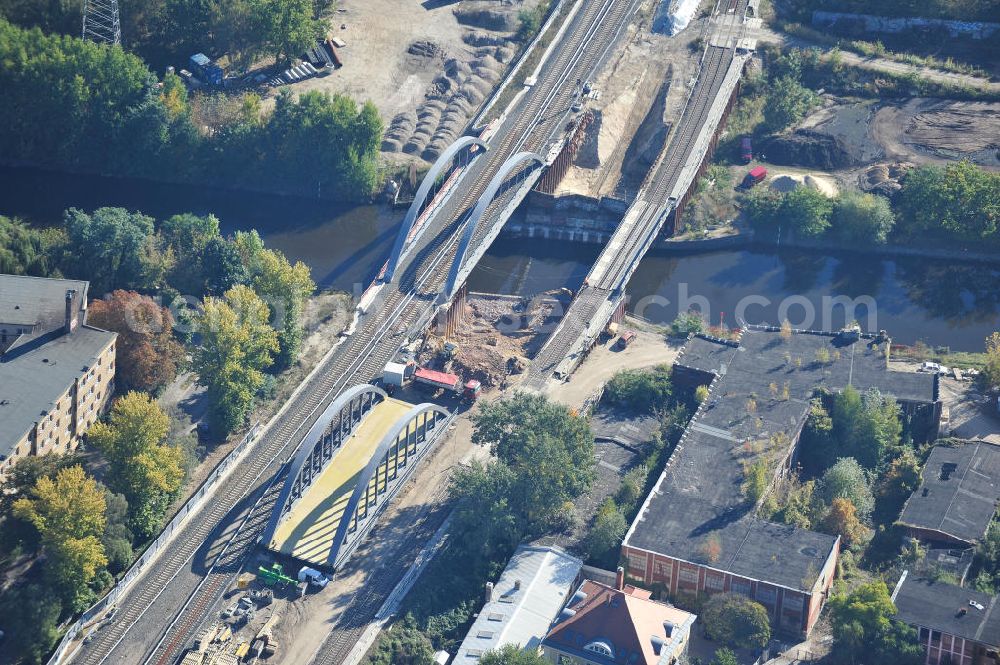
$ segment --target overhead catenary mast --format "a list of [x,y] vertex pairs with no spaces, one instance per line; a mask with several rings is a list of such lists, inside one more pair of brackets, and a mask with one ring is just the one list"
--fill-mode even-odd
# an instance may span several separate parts
[[113,44],[121,44],[121,33],[118,4],[118,0],[83,0],[83,26],[82,37],[98,43]]

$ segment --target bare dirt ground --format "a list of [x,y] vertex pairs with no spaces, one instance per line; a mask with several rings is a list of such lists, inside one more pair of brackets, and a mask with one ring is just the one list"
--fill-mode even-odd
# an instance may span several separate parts
[[327,77],[310,79],[293,85],[295,91],[318,90],[348,94],[358,101],[371,100],[379,110],[388,129],[381,148],[387,153],[400,153],[430,160],[460,134],[470,117],[497,84],[520,47],[513,39],[518,26],[518,11],[534,7],[538,0],[517,0],[501,3],[478,0],[455,2],[408,0],[343,0],[330,22],[330,35],[347,43],[338,52],[345,65]]
[[874,139],[881,147],[887,159],[918,163],[941,163],[966,159],[982,166],[1000,169],[1000,103],[982,102],[969,102],[916,98],[901,104],[886,104],[875,113],[871,126]]
[[970,440],[981,440],[1000,445],[1000,417],[990,407],[990,399],[976,390],[972,382],[955,380],[950,378],[941,378],[941,396],[949,416],[948,422],[942,425],[942,435],[951,435]]
[[546,395],[551,399],[572,408],[582,409],[585,405],[615,373],[623,369],[641,369],[663,364],[672,364],[681,347],[668,341],[663,333],[640,329],[633,320],[626,319],[625,325],[637,332],[637,338],[624,350],[613,348],[617,337],[595,347],[572,375],[570,381],[552,386]]
[[[486,389],[504,385],[509,374],[518,374],[527,367],[528,359],[536,354],[547,335],[558,323],[552,316],[564,311],[569,299],[567,294],[543,294],[529,301],[520,298],[477,294],[469,295],[465,317],[450,340],[459,346],[451,366],[465,378],[479,380]],[[435,352],[445,340],[429,340],[430,351]],[[430,356],[425,353],[424,360],[430,360]]]
[[[636,134],[648,114],[656,113],[660,128],[679,119],[688,90],[688,83],[696,70],[699,54],[688,47],[701,33],[700,22],[695,22],[675,37],[651,33],[648,10],[645,17],[630,26],[625,46],[601,71],[592,83],[598,98],[589,100],[586,106],[593,111],[597,120],[592,124],[577,160],[560,183],[557,194],[579,194],[595,197],[613,194],[619,183],[630,146],[649,141],[651,137]],[[665,87],[667,99],[665,106],[654,106]]]

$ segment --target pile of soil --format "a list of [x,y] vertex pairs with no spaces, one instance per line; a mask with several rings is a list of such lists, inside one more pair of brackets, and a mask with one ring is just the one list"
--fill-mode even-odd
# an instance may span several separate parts
[[554,298],[542,298],[531,301],[470,296],[467,302],[467,311],[452,340],[459,346],[452,360],[452,369],[466,378],[479,380],[487,388],[500,385],[509,375],[523,372],[529,363],[528,358],[534,354],[554,325],[551,319],[557,308]]
[[859,163],[841,139],[814,130],[802,129],[788,134],[775,137],[763,145],[763,151],[771,163],[789,166],[793,165],[827,171],[855,166]]

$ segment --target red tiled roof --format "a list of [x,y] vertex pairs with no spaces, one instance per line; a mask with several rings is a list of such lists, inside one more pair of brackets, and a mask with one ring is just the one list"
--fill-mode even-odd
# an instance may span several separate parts
[[[556,624],[543,641],[557,648],[582,650],[585,645],[596,640],[610,642],[614,652],[613,662],[634,665],[656,665],[660,659],[654,644],[654,637],[667,644],[670,640],[665,625],[666,621],[675,626],[682,626],[692,615],[682,610],[650,599],[650,592],[630,586],[620,590],[586,579],[567,606],[574,614]],[[639,654],[639,658],[630,661],[630,654]],[[580,593],[586,594],[584,598],[577,598]]]

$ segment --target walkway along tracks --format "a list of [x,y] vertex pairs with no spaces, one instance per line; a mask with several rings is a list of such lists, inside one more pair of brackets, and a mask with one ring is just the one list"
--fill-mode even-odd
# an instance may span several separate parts
[[[147,642],[163,636],[162,628],[174,614],[162,594],[173,585],[195,585],[190,578],[204,578],[204,571],[229,571],[230,565],[211,565],[241,561],[253,546],[253,519],[240,528],[240,516],[232,510],[245,504],[267,485],[297,444],[299,434],[341,389],[375,376],[396,350],[403,332],[433,305],[419,290],[435,291],[443,279],[442,261],[450,257],[460,219],[488,181],[489,165],[476,166],[459,183],[470,188],[462,204],[445,206],[436,215],[426,241],[413,252],[415,260],[404,268],[404,277],[386,295],[382,306],[365,317],[358,331],[327,356],[295,402],[280,413],[249,453],[240,470],[228,478],[215,501],[191,518],[169,552],[147,569],[136,585],[143,593],[130,593],[121,599],[115,621],[103,629],[78,653],[80,663],[126,662],[122,647],[148,652]],[[568,32],[552,63],[543,63],[544,75],[521,101],[508,127],[497,133],[499,143],[489,151],[500,159],[525,144],[529,137],[542,144],[558,133],[575,92],[559,87],[590,74],[600,55],[610,48],[636,3],[628,0],[583,1],[587,3],[577,20],[581,27]],[[204,617],[178,620],[179,612],[160,644],[185,645],[191,631]],[[188,613],[205,604],[200,600],[216,590],[215,585],[205,583],[186,599]],[[216,545],[227,538],[234,538],[222,561]],[[567,108],[551,113],[554,103],[563,102]]]

